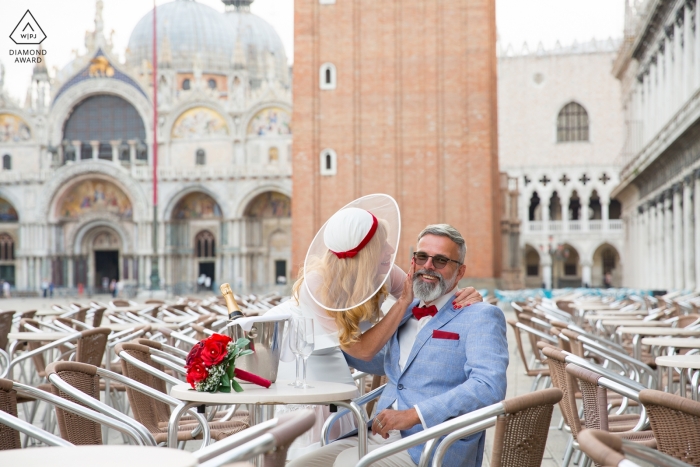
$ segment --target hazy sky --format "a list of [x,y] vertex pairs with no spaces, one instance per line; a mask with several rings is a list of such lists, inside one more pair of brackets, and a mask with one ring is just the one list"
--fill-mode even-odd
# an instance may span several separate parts
[[[499,39],[505,45],[512,43],[518,51],[524,41],[535,44],[541,40],[546,47],[551,47],[558,40],[564,45],[576,40],[580,42],[596,38],[618,37],[622,35],[624,0],[496,0]],[[73,59],[73,50],[84,51],[84,39],[85,31],[94,29],[95,0],[0,0],[0,61],[5,67],[5,88],[23,104],[33,65],[29,64],[15,64],[8,50],[17,47],[8,37],[26,10],[30,10],[48,37],[42,44],[47,51],[46,57],[49,69],[56,66],[60,69]],[[104,0],[103,16],[106,33],[114,29],[115,50],[122,59],[131,31],[136,24],[152,7],[152,0]],[[255,0],[251,10],[272,24],[280,35],[285,46],[290,63],[293,57],[293,0]],[[220,0],[197,0],[223,12],[225,7]],[[171,0],[156,0],[157,6]]]

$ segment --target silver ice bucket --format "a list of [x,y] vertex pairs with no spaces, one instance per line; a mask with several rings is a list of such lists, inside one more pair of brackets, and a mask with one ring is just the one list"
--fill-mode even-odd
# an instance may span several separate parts
[[249,343],[245,348],[253,351],[253,354],[241,357],[236,360],[236,367],[265,378],[274,383],[276,380],[280,358],[280,354],[285,327],[288,320],[284,320],[254,323],[250,331],[246,333],[240,325],[231,325],[227,328],[228,334],[234,341],[240,338],[244,338],[249,339]]

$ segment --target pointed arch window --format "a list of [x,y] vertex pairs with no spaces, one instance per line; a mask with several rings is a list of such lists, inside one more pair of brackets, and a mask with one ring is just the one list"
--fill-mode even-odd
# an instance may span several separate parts
[[320,80],[320,90],[331,90],[336,89],[336,68],[334,64],[330,63],[324,63],[320,68],[319,78]]
[[206,163],[206,154],[204,150],[199,148],[196,152],[196,165],[205,165]]
[[557,118],[557,142],[566,142],[589,141],[589,120],[587,112],[585,108],[576,102],[570,102],[563,107],[560,111]]
[[215,237],[211,232],[207,230],[203,230],[196,235],[195,242],[195,253],[198,258],[208,258],[215,257]]

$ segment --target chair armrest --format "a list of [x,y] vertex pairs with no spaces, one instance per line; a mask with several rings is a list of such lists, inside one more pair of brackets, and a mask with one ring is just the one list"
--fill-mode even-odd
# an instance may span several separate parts
[[[114,417],[104,414],[53,394],[21,383],[13,382],[13,389],[17,390],[18,394],[34,398],[54,405],[60,407],[65,410],[79,415],[97,423],[107,426],[123,433],[131,438],[139,445],[156,446],[157,444],[148,430],[133,419],[131,419],[82,392],[74,388],[66,383],[68,392],[64,391],[76,399],[82,402],[81,398],[87,398],[115,412],[118,416]],[[59,376],[54,376],[60,380]]]
[[20,356],[13,359],[0,375],[0,378],[6,378],[16,364],[21,362],[45,351],[80,338],[83,335],[79,332],[75,332],[75,333],[47,344],[32,351],[26,352]]
[[[327,419],[323,426],[321,436],[321,444],[325,445],[331,442],[329,439],[331,427],[343,416],[352,412],[347,409],[342,409]],[[387,385],[385,384],[353,400],[354,403],[359,406],[365,405],[372,400],[379,398]]]
[[57,436],[9,414],[0,410],[0,424],[7,426],[30,437],[38,440],[50,446],[71,447],[73,444]]
[[[425,443],[431,440],[467,427],[473,430],[483,431],[482,422],[489,421],[494,424],[496,416],[504,413],[504,407],[502,402],[497,403],[452,419],[392,443],[383,446],[369,453],[365,456],[361,458],[355,467],[368,467],[379,460],[407,449],[414,446]],[[426,458],[421,461],[426,462],[428,456],[424,456]],[[469,433],[478,431],[468,431]]]

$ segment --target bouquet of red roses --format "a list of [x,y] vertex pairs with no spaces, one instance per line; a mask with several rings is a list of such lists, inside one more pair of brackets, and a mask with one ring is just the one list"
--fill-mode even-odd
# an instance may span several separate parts
[[235,368],[235,362],[236,358],[252,354],[252,350],[244,349],[249,343],[249,339],[241,338],[234,343],[230,337],[219,334],[214,334],[195,345],[189,353],[186,360],[187,380],[195,390],[202,392],[219,392],[229,393],[232,387],[236,392],[242,392],[243,389],[234,377],[244,381],[256,384],[267,388],[271,385],[270,381],[251,373]]

